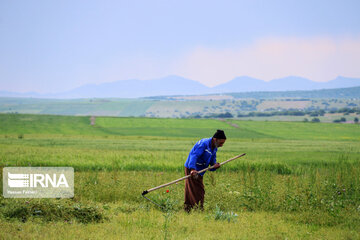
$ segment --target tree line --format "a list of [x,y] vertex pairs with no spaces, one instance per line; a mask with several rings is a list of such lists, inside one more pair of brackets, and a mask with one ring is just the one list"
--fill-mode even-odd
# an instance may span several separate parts
[[[239,113],[235,115],[229,112],[221,113],[215,113],[204,116],[203,117],[203,118],[234,118],[235,116],[239,118],[246,117],[261,117],[282,116],[304,116],[309,115],[307,116],[313,117],[324,116],[326,112],[327,113],[342,113],[345,115],[352,113],[355,113],[360,114],[360,108],[343,108],[339,109],[335,109],[329,110],[327,111],[322,109],[318,110],[308,111],[309,110],[304,111],[300,110],[286,110],[267,112],[251,112],[244,114],[246,113]],[[190,116],[193,118],[202,118],[202,117],[202,116],[198,114],[194,116]]]

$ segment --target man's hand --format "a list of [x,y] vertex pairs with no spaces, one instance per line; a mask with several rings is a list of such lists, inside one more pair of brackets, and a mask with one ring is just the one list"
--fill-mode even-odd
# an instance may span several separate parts
[[221,165],[219,163],[215,163],[213,166],[214,169],[216,169],[220,168]]
[[190,175],[193,176],[197,176],[198,175],[198,171],[196,170],[191,170]]

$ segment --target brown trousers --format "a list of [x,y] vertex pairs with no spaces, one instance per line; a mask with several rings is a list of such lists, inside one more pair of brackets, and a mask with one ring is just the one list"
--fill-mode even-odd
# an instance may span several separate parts
[[[190,177],[186,179],[185,184],[185,198],[184,207],[185,211],[190,212],[191,209],[195,207],[200,207],[198,208],[203,209],[203,207],[205,192],[203,181],[203,177],[200,175],[196,176],[198,177]],[[185,167],[185,175],[189,175],[191,170]]]

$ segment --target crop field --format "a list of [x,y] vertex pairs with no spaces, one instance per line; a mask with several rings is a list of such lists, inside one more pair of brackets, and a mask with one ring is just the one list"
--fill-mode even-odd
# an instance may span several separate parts
[[[350,124],[295,122],[273,122],[203,119],[173,119],[97,117],[94,125],[90,125],[90,117],[19,114],[0,114],[0,187],[2,192],[2,168],[13,166],[67,166],[75,168],[75,197],[70,199],[15,199],[0,197],[0,239],[360,239],[360,124]],[[147,196],[161,205],[162,210],[141,196],[142,191],[184,176],[183,165],[191,148],[199,139],[212,136],[216,129],[223,129],[228,138],[224,146],[218,150],[217,157],[219,163],[239,154],[246,153],[244,157],[225,165],[216,171],[205,173],[204,181],[206,192],[204,210],[187,213],[183,211],[184,186],[183,182],[151,192]]]
[[[346,108],[357,108],[360,106],[359,91],[354,91],[354,97],[346,99],[318,98],[306,98],[306,99],[278,97],[272,98],[264,97],[256,98],[252,97],[244,98],[235,98],[229,95],[161,97],[157,97],[144,99],[123,99],[111,98],[99,99],[95,98],[83,99],[47,99],[25,98],[8,98],[0,97],[0,113],[42,114],[82,116],[104,116],[129,117],[183,118],[208,117],[214,114],[223,114],[227,112],[236,117],[240,114],[246,114],[250,112],[269,113],[276,111],[298,110],[301,111],[311,111],[323,109],[329,112],[330,110]],[[311,120],[309,115],[304,116],[281,116],[250,118],[251,120],[288,121],[303,121],[305,117]],[[331,122],[339,116],[332,114],[319,117],[322,122]],[[355,116],[346,116],[348,121],[352,121],[355,117],[359,117],[359,113]]]

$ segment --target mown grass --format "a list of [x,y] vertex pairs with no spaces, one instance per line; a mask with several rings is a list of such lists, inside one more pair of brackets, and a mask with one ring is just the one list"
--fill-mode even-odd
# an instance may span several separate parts
[[[280,238],[297,239],[358,239],[360,230],[360,161],[359,127],[354,125],[320,124],[305,123],[235,122],[239,127],[234,127],[223,121],[212,120],[121,118],[97,118],[95,127],[91,125],[88,117],[45,116],[37,115],[15,115],[0,115],[0,168],[8,166],[70,166],[75,168],[75,197],[71,199],[0,199],[0,224],[1,230],[0,237],[5,239],[44,238],[59,239],[65,236],[69,239],[99,238],[120,239],[195,239],[276,239]],[[206,200],[204,212],[195,212],[189,215],[182,211],[184,182],[147,194],[150,198],[171,208],[165,213],[141,197],[142,191],[183,176],[183,164],[191,147],[201,137],[209,137],[218,128],[223,128],[228,136],[227,142],[218,152],[218,161],[223,161],[246,151],[246,156],[224,166],[217,171],[205,175]],[[0,178],[2,188],[2,170]]]

